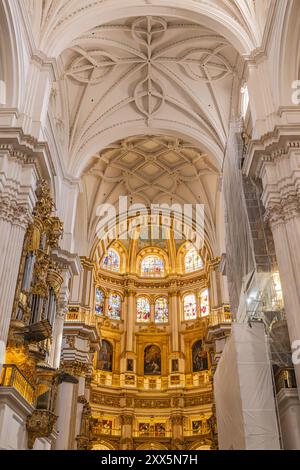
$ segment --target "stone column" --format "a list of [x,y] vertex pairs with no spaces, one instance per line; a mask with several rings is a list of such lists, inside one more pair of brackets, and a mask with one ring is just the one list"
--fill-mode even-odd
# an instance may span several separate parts
[[54,325],[52,337],[52,346],[49,359],[49,363],[53,368],[57,369],[60,367],[60,363],[62,348],[63,331],[65,318],[68,308],[70,297],[70,292],[69,287],[72,276],[79,274],[79,259],[78,257],[67,252],[61,251],[61,249],[57,249],[52,255],[57,262],[62,266],[63,283],[60,290],[60,294],[57,303],[57,314]]
[[57,426],[58,435],[55,446],[55,450],[69,450],[73,448],[73,441],[75,436],[73,436],[74,420],[76,416],[77,407],[78,387],[78,379],[68,374],[63,374],[60,380],[57,396],[55,413],[58,417]]
[[68,308],[68,303],[64,300],[58,300],[58,309],[57,314],[54,325],[52,345],[50,355],[49,362],[53,368],[58,369],[60,365],[61,352],[62,346],[63,332],[65,316]]
[[17,155],[4,152],[0,151],[0,250],[2,259],[0,265],[0,369],[4,362],[6,345],[13,305],[20,263],[26,230],[36,201],[35,190],[36,190],[37,174],[34,164],[27,164],[26,156]]
[[170,293],[170,305],[169,320],[171,324],[172,338],[172,352],[179,352],[179,321],[178,300],[178,294],[177,290],[172,290]]
[[201,318],[201,300],[200,296],[201,294],[201,290],[197,290],[195,293],[196,299],[197,316],[197,318]]
[[133,421],[134,417],[131,415],[122,415],[120,416],[121,426],[121,450],[133,450]]
[[209,296],[211,304],[211,308],[215,308],[219,306],[220,306],[221,302],[219,301],[218,288],[218,277],[215,268],[213,268],[210,272],[210,296]]
[[136,309],[135,298],[136,294],[134,290],[128,290],[128,300],[127,321],[126,343],[126,351],[129,352],[133,352],[134,348],[133,341],[134,328],[135,320],[135,315]]
[[81,300],[81,304],[82,306],[89,307],[91,303],[91,287],[93,283],[93,278],[94,262],[91,260],[87,258],[83,257],[81,257],[81,265],[83,269],[82,276],[82,285]]
[[[278,213],[273,207],[273,212],[269,207],[269,218],[274,240],[276,254],[283,292],[286,315],[290,339],[291,343],[300,339],[300,319],[299,315],[300,309],[300,278],[296,274],[296,264],[300,262],[299,256],[300,238],[299,235],[298,249],[297,251],[291,250],[290,238],[296,236],[296,234],[289,234],[289,229],[282,217],[282,212]],[[294,364],[297,381],[299,396],[300,399],[300,364]]]
[[172,431],[172,449],[175,450],[182,450],[184,449],[183,428],[184,417],[181,415],[173,415],[172,417],[171,415]]
[[109,294],[109,292],[105,294],[104,299],[104,316],[107,317],[108,315],[109,299],[110,292]]
[[[270,155],[262,158],[260,171],[263,187],[262,201],[266,209],[266,217],[269,221],[273,236],[277,260],[281,281],[288,327],[291,344],[300,340],[300,252],[300,187],[299,166],[300,142],[288,142],[284,147],[278,149]],[[298,393],[300,398],[300,364],[294,364],[298,388]]]
[[152,298],[150,302],[150,321],[151,323],[155,323],[155,300]]

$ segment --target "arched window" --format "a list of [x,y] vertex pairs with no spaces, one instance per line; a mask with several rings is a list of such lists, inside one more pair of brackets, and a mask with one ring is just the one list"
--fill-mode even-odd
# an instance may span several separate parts
[[193,346],[192,351],[193,371],[194,372],[200,372],[208,369],[208,361],[207,354],[203,349],[203,345],[201,340],[198,340]]
[[161,373],[161,352],[159,347],[155,345],[151,345],[147,347],[146,346],[144,353],[144,374],[147,375],[160,375]]
[[97,370],[98,369],[103,371],[112,372],[113,358],[113,347],[111,343],[106,340],[102,340],[101,347],[98,354],[97,366]]
[[200,297],[201,315],[203,317],[207,316],[210,314],[209,299],[209,291],[210,290],[206,289],[201,293]]
[[121,309],[122,303],[120,295],[116,294],[111,294],[109,298],[108,311],[108,317],[115,320],[120,320],[121,318]]
[[145,277],[160,277],[164,276],[165,270],[164,263],[163,259],[158,256],[152,255],[151,255],[144,258],[141,265],[141,275]]
[[197,318],[197,307],[196,298],[194,294],[189,294],[191,295],[186,295],[183,300],[184,312],[184,319],[187,320],[192,320]]
[[168,304],[168,300],[165,298],[160,298],[156,300],[155,305],[155,322],[158,323],[167,323],[169,319]]
[[137,299],[137,305],[136,310],[137,310],[136,314],[138,323],[139,322],[146,322],[150,321],[150,313],[151,309],[149,300],[145,297],[141,297]]
[[95,297],[96,297],[95,308],[95,314],[103,316],[104,314],[104,294],[102,290],[98,288],[96,288],[96,292]]
[[115,272],[119,272],[120,270],[120,257],[118,253],[113,249],[109,249],[104,258],[102,263],[102,267],[107,270]]
[[192,249],[188,251],[185,257],[185,272],[188,273],[193,272],[199,270],[203,268],[203,262],[201,256],[200,256],[195,248],[192,248]]

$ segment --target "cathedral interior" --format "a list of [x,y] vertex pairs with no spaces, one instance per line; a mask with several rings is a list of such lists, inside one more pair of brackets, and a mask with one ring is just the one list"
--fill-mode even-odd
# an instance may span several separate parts
[[255,450],[300,450],[300,0],[94,0],[0,0],[0,244],[2,256],[0,267],[0,450],[148,451]]

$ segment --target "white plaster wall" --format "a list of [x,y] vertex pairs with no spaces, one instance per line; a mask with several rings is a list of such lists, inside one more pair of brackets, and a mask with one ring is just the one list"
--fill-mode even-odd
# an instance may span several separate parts
[[26,421],[22,413],[18,413],[11,408],[8,404],[4,403],[0,403],[0,450],[27,450],[27,440]]

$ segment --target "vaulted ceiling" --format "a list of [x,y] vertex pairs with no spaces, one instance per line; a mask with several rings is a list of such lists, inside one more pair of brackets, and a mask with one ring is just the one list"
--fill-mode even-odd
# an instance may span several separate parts
[[233,91],[236,91],[239,80],[239,55],[231,45],[221,36],[197,24],[182,22],[176,19],[147,16],[147,17],[132,18],[98,27],[77,38],[61,56],[62,73],[61,84],[67,96],[68,112],[62,121],[68,123],[69,131],[68,145],[70,158],[69,169],[72,173],[80,174],[85,156],[97,150],[102,142],[113,141],[113,136],[118,136],[118,130],[135,128],[155,134],[158,129],[169,130],[194,137],[218,162],[221,166],[231,112]]
[[[206,230],[212,240],[214,235],[219,174],[218,169],[212,164],[208,155],[189,143],[172,136],[145,136],[126,139],[109,146],[91,159],[82,176],[83,191],[80,200],[78,217],[80,217],[79,237],[93,245],[98,221],[97,208],[101,205],[109,203],[118,208],[118,199],[120,195],[128,197],[128,204],[143,203],[147,208],[152,204],[204,204],[206,216]],[[85,218],[83,214],[83,207],[85,207]]]
[[57,72],[51,95],[49,116],[61,150],[64,172],[70,180],[81,180],[82,193],[79,198],[77,214],[77,238],[87,254],[94,241],[97,206],[104,203],[117,204],[119,195],[128,195],[133,202],[154,203],[204,203],[206,212],[206,229],[211,242],[215,243],[220,207],[218,184],[226,148],[230,119],[237,114],[245,62],[261,45],[268,10],[272,0],[103,0],[42,0],[22,0],[27,8],[36,46],[43,54],[56,60]]
[[83,29],[88,30],[101,23],[107,23],[112,16],[120,18],[132,16],[133,11],[138,11],[138,17],[147,14],[152,8],[159,11],[158,15],[162,16],[162,8],[169,9],[173,15],[182,17],[193,16],[196,22],[208,23],[216,27],[219,23],[219,28],[224,34],[236,39],[241,49],[247,52],[247,48],[257,47],[262,37],[263,27],[266,20],[266,13],[272,0],[159,0],[151,0],[92,0],[88,1],[78,0],[23,0],[28,12],[33,28],[32,28],[37,46],[47,54],[52,55],[64,49],[66,43],[81,33]]
[[50,109],[62,149],[65,173],[72,178],[79,178],[89,158],[96,152],[115,141],[136,134],[175,134],[200,145],[215,161],[220,169],[226,144],[229,119],[236,112],[244,61],[261,46],[265,25],[272,0],[154,0],[95,0],[91,1],[73,0],[21,0],[26,9],[36,50],[57,60],[57,78],[53,85]]

